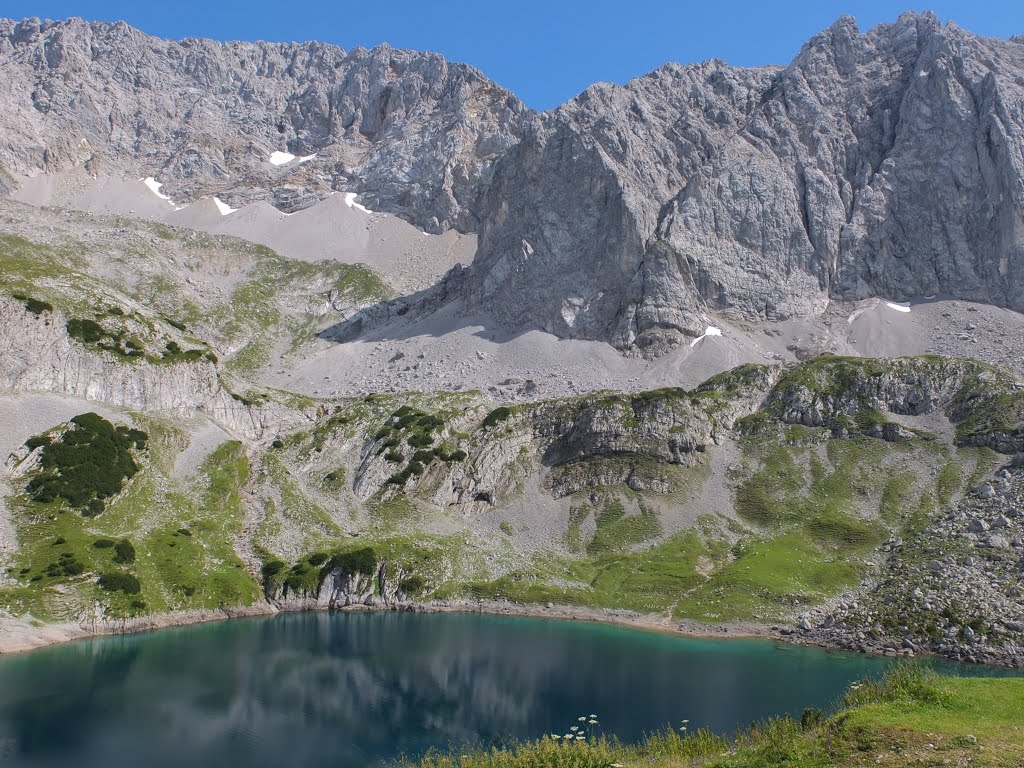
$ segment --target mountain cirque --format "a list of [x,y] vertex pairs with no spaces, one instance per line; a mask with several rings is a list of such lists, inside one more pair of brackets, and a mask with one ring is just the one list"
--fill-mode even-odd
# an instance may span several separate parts
[[[862,35],[847,16],[808,42],[789,66],[739,70],[719,62],[666,66],[621,87],[599,83],[550,113],[535,114],[469,66],[449,64],[437,56],[380,48],[348,51],[316,43],[286,45],[157,40],[123,24],[25,21],[0,25],[0,57],[5,75],[0,160],[15,177],[85,168],[89,173],[155,176],[173,199],[216,194],[233,206],[263,198],[293,212],[336,190],[353,190],[370,209],[392,212],[431,232],[452,228],[480,235],[476,258],[453,292],[473,307],[486,306],[502,328],[513,333],[537,327],[561,337],[604,340],[623,350],[658,355],[722,317],[752,321],[816,317],[833,301],[942,295],[1022,309],[1020,225],[1022,206],[1021,107],[1024,45],[976,36],[928,15],[907,14]],[[282,167],[268,163],[272,151],[296,156]]]
[[[718,62],[665,66],[624,86],[597,84],[557,109],[537,114],[473,69],[426,53],[319,45],[157,40],[121,23],[0,21],[0,412],[6,461],[0,492],[0,634],[23,643],[213,615],[306,607],[512,604],[693,628],[793,625],[800,639],[902,654],[927,649],[967,659],[1022,664],[1021,451],[1024,446],[1024,305],[1020,251],[1023,45],[973,36],[930,15],[906,15],[862,35],[847,17],[808,42],[789,66],[737,69]],[[52,499],[56,465],[86,444],[86,424],[97,434],[138,435],[107,472],[103,498]]]

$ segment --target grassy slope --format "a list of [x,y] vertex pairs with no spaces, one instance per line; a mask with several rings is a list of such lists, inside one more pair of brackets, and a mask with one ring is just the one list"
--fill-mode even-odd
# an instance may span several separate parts
[[832,440],[823,431],[790,425],[776,434],[742,438],[744,462],[732,475],[738,521],[707,512],[695,528],[652,542],[656,530],[643,512],[623,518],[614,499],[644,499],[627,488],[604,489],[613,500],[594,508],[596,530],[587,542],[582,539],[577,519],[569,520],[570,556],[549,553],[535,557],[533,565],[491,582],[467,585],[468,593],[477,597],[629,609],[700,621],[745,620],[773,622],[860,584],[877,547],[890,534],[899,535],[939,502],[946,503],[992,464],[994,454],[986,449],[952,448],[931,442],[891,443],[872,438]]
[[[617,486],[575,494],[562,548],[522,553],[506,535],[473,536],[464,525],[432,527],[444,513],[403,494],[386,501],[371,499],[356,519],[356,502],[325,478],[339,466],[330,458],[323,469],[307,472],[305,464],[333,445],[355,439],[394,410],[401,398],[357,403],[310,431],[288,437],[286,445],[263,452],[256,482],[268,485],[264,521],[255,534],[255,545],[263,555],[292,562],[309,553],[372,545],[429,582],[426,596],[486,598],[630,610],[704,622],[785,620],[802,610],[859,584],[886,535],[899,535],[973,480],[992,459],[987,449],[953,449],[935,442],[889,443],[873,438],[831,440],[822,431],[795,426],[741,440],[743,460],[730,472],[729,484],[736,488],[736,519],[709,509],[694,526],[665,534],[655,506],[682,503],[682,496],[651,494]],[[142,580],[146,611],[252,602],[259,594],[229,543],[243,517],[236,494],[248,475],[247,460],[237,443],[232,454],[222,447],[192,482],[171,481],[171,469],[185,437],[168,423],[150,419],[153,461],[106,514],[91,523],[70,512],[41,516],[35,505],[16,501],[23,550],[13,564],[20,586],[6,589],[5,602],[17,611],[66,619],[99,595],[117,612],[133,612],[130,599],[86,587],[82,578],[61,595],[58,583],[28,581],[69,550],[95,574],[108,564],[98,558],[111,552],[91,550],[92,537],[129,538],[141,554],[132,572]],[[709,479],[707,464],[692,468],[676,467],[674,484],[691,497]],[[219,483],[230,488],[206,496],[203,487]],[[449,402],[453,415],[466,405]],[[497,579],[487,562],[500,564]]]
[[704,732],[671,732],[654,734],[639,745],[621,745],[609,738],[567,744],[561,739],[544,738],[507,748],[428,756],[418,763],[406,763],[421,768],[602,768],[613,766],[647,766],[651,768],[766,768],[783,765],[798,768],[929,765],[1016,766],[1024,765],[1024,722],[1019,715],[1024,696],[1024,679],[985,679],[937,678],[917,667],[897,667],[878,683],[867,683],[848,694],[845,708],[831,718],[803,723],[783,717],[753,726],[730,740]]
[[[179,480],[171,478],[175,458],[183,446],[184,434],[170,422],[139,418],[151,438],[145,466],[99,517],[87,518],[57,502],[42,505],[21,494],[9,497],[20,544],[8,572],[18,583],[0,589],[0,607],[46,620],[71,620],[93,615],[95,604],[102,605],[107,615],[122,616],[148,612],[252,603],[259,595],[258,587],[235,553],[232,538],[241,528],[243,517],[239,493],[248,475],[248,462],[242,444],[232,441],[219,446],[192,476]],[[124,572],[137,576],[142,586],[141,594],[131,595],[103,590],[94,582],[97,573]],[[80,576],[47,577],[45,568],[68,552],[86,567]],[[98,539],[129,540],[138,554],[132,563],[115,563],[113,549],[93,546]]]

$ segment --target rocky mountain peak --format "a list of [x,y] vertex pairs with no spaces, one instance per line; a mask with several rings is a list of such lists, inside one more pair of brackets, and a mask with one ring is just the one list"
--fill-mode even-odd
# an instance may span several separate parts
[[[1018,308],[1024,306],[1019,280],[1021,245],[1014,221],[1019,218],[1021,124],[1016,116],[1023,92],[1015,80],[1024,69],[1018,45],[968,34],[927,14],[904,14],[897,22],[862,33],[848,16],[808,41],[788,67],[745,70],[713,65],[663,68],[624,87],[593,89],[543,118],[550,126],[536,147],[521,143],[499,165],[490,208],[501,212],[484,220],[471,289],[475,301],[486,301],[505,323],[524,327],[539,318],[545,328],[560,335],[607,339],[621,348],[655,353],[704,331],[710,313],[748,319],[776,320],[820,314],[834,296],[854,300],[878,295],[895,299],[942,293]],[[567,276],[563,290],[555,289],[557,275]]]

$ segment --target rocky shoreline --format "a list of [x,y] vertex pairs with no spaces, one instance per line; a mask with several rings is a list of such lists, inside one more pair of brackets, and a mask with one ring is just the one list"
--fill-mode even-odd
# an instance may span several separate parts
[[800,615],[798,630],[785,630],[804,640],[841,648],[889,655],[928,652],[958,661],[1024,668],[1024,455],[1018,454],[1007,466],[997,471],[991,481],[982,482],[939,518],[933,518],[903,537],[893,537],[885,544],[886,556],[874,585],[860,594],[848,595]]

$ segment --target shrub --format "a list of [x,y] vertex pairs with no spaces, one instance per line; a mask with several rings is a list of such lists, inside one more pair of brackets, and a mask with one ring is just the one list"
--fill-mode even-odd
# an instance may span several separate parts
[[387,451],[384,456],[387,461],[393,463],[401,463],[404,459],[403,455],[399,452],[392,449]]
[[192,349],[186,350],[180,347],[178,343],[172,340],[165,344],[165,350],[161,356],[164,361],[171,362],[196,362],[208,355],[203,349]]
[[435,437],[429,432],[427,433],[414,433],[408,437],[407,442],[410,446],[417,448],[423,448],[431,446],[433,444]]
[[284,442],[280,439],[275,439],[270,446],[274,449],[280,449],[284,448]]
[[429,432],[436,431],[444,426],[443,420],[438,416],[431,414],[423,414],[416,419],[416,425],[421,430]]
[[146,603],[144,600],[136,599],[130,603],[132,608],[141,610],[146,608]]
[[262,573],[265,579],[269,579],[278,574],[286,568],[286,564],[282,561],[278,560],[272,560],[265,563],[262,568]]
[[307,558],[307,562],[312,566],[316,567],[320,566],[329,560],[330,556],[325,553],[319,552],[309,555]]
[[408,469],[404,469],[388,478],[385,484],[392,485],[397,485],[402,486],[409,480],[410,476]]
[[50,438],[46,435],[39,435],[28,438],[25,443],[25,445],[30,451],[43,446],[50,444]]
[[373,548],[366,547],[333,555],[325,566],[325,570],[340,569],[348,573],[361,573],[367,575],[375,575],[377,568],[377,559]]
[[92,516],[100,514],[105,508],[104,500],[120,492],[126,482],[140,470],[131,453],[131,448],[144,449],[148,438],[145,432],[123,426],[116,427],[95,413],[86,413],[71,419],[72,427],[56,441],[43,445],[40,455],[40,472],[28,483],[27,490],[34,500],[45,504],[60,499]]
[[192,536],[192,532],[187,528],[179,528],[175,533],[183,536],[190,537]]
[[57,537],[53,542],[53,546],[58,546],[67,543],[67,542],[66,538],[62,537]]
[[445,463],[462,462],[469,456],[463,449],[457,449],[454,451],[449,453],[439,454],[439,456]]
[[406,595],[418,595],[422,593],[426,587],[426,583],[423,577],[415,574],[405,577],[400,583],[400,588]]
[[100,575],[98,582],[99,586],[108,591],[120,591],[126,594],[138,594],[141,590],[141,585],[138,579],[130,574],[119,572],[109,572]]
[[99,549],[112,548],[115,546],[115,542],[110,539],[103,538],[96,540],[93,544],[94,547]]
[[98,342],[108,335],[104,328],[98,323],[90,319],[76,318],[72,318],[66,322],[66,330],[71,337],[88,344]]
[[498,424],[506,420],[511,416],[512,412],[510,408],[506,406],[501,406],[491,411],[485,418],[482,425],[486,428],[493,428]]
[[45,312],[52,312],[53,306],[49,303],[45,301],[21,294],[13,294],[14,298],[22,302],[26,310],[34,315],[39,316]]
[[113,559],[116,563],[126,564],[134,562],[136,558],[136,552],[134,547],[127,539],[122,539],[115,544],[115,555]]
[[284,580],[284,586],[289,590],[295,592],[314,593],[320,585],[320,572],[307,563],[301,561],[291,568]]

